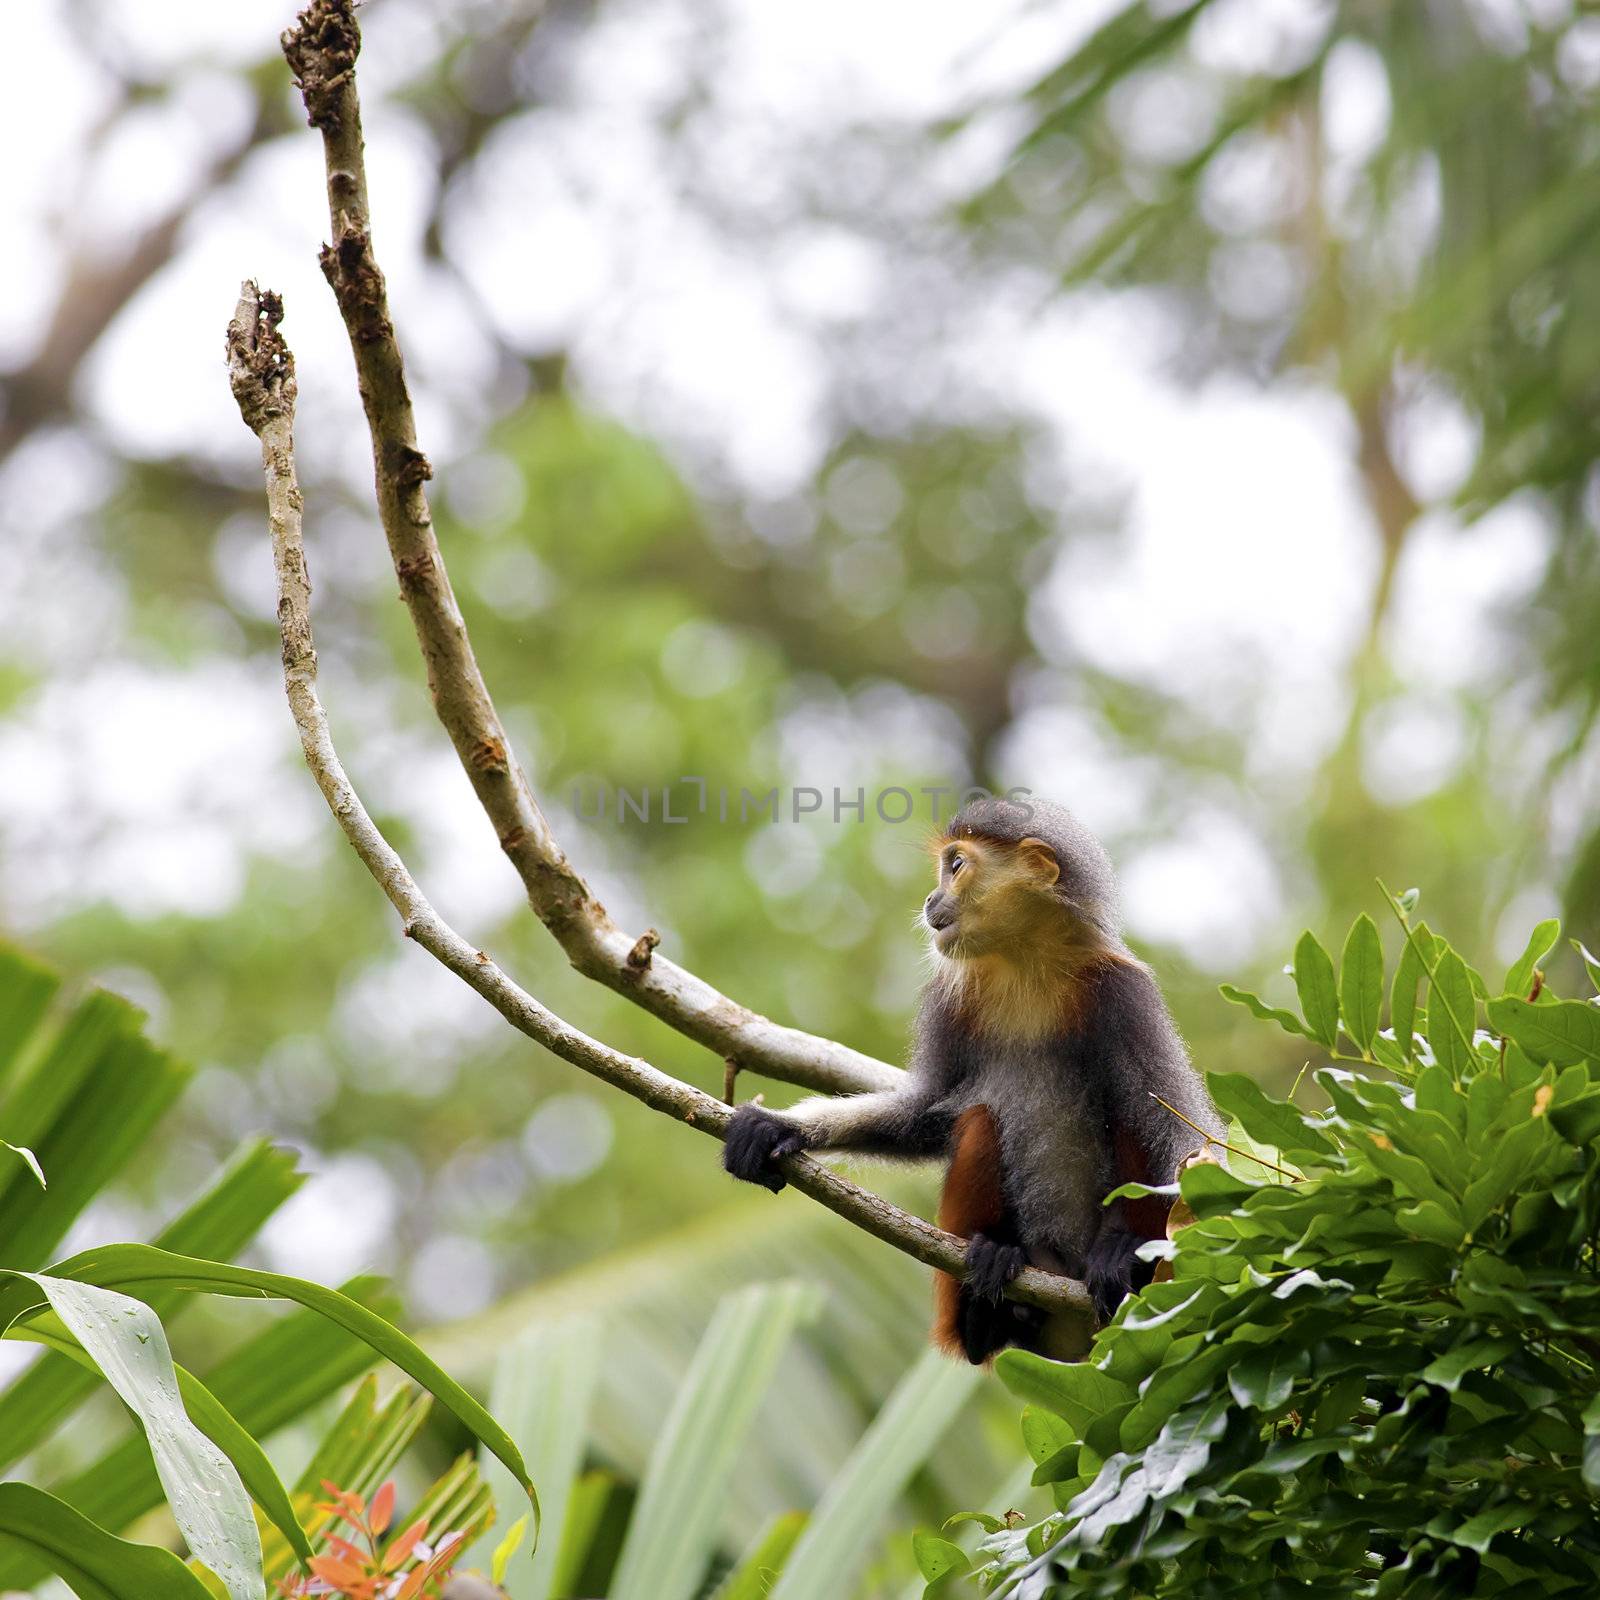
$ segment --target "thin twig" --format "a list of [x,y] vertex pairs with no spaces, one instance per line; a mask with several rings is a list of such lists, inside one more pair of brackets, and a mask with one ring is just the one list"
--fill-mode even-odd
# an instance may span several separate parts
[[1214,1136],[1162,1097],[1150,1091],[1150,1097],[1155,1100],[1164,1108],[1204,1138],[1208,1144],[1213,1144],[1243,1158],[1254,1161],[1284,1176],[1294,1182],[1303,1181],[1303,1176],[1255,1154]]
[[[405,934],[481,995],[513,1026],[558,1056],[667,1116],[721,1139],[732,1114],[719,1100],[583,1033],[543,1006],[439,917],[368,813],[341,765],[319,696],[302,525],[303,498],[296,479],[293,449],[294,363],[277,329],[283,310],[278,297],[245,283],[227,338],[230,380],[244,420],[260,438],[275,568],[285,687],[306,760],[330,808],[353,848],[401,917]],[[791,1185],[840,1216],[929,1266],[958,1277],[965,1276],[964,1241],[889,1203],[802,1154],[782,1159],[781,1169]],[[1090,1315],[1087,1289],[1076,1281],[1029,1267],[1006,1290],[1010,1297],[1046,1311]]]
[[673,1028],[724,1057],[735,1055],[745,1067],[823,1092],[850,1093],[890,1087],[900,1079],[899,1069],[830,1040],[775,1023],[723,995],[697,976],[657,953],[646,962],[630,962],[638,941],[616,926],[565,855],[516,760],[474,654],[435,535],[425,485],[433,470],[418,445],[412,406],[383,278],[373,250],[355,63],[361,43],[352,0],[314,0],[283,39],[284,52],[299,84],[310,121],[323,136],[332,240],[321,258],[350,340],[372,443],[378,507],[396,573],[422,651],[434,706],[503,850],[523,882],[530,904],[579,971],[634,1001]]

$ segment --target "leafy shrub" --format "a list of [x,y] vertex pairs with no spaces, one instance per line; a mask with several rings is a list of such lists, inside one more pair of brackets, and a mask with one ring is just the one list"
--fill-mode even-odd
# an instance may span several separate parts
[[1016,1350],[999,1358],[999,1375],[1025,1401],[1023,1436],[1059,1511],[1030,1527],[990,1519],[975,1563],[951,1542],[924,1535],[916,1542],[930,1597],[972,1586],[1022,1600],[1053,1596],[1541,1596],[1600,1593],[1600,1255],[1600,1011],[1594,1002],[1556,999],[1537,970],[1559,930],[1543,923],[1497,993],[1426,925],[1409,925],[1412,896],[1392,903],[1405,937],[1389,996],[1391,1028],[1378,1031],[1385,972],[1376,926],[1362,917],[1345,945],[1340,970],[1309,933],[1295,952],[1300,1014],[1274,1011],[1239,990],[1223,992],[1318,1046],[1336,1063],[1315,1074],[1329,1104],[1313,1114],[1231,1073],[1210,1079],[1218,1105],[1234,1123],[1226,1164],[1198,1163],[1182,1173],[1173,1242],[1147,1248],[1169,1261],[1171,1276],[1125,1304],[1082,1365],[1062,1365]]

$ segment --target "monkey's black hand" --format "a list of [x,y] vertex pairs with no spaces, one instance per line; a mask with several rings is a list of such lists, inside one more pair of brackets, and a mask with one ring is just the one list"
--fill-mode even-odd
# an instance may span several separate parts
[[971,1236],[965,1254],[965,1262],[968,1269],[965,1286],[971,1295],[996,1303],[1001,1300],[1005,1287],[1021,1272],[1026,1263],[1026,1254],[1020,1246],[997,1241],[980,1231]]
[[1150,1282],[1154,1266],[1138,1259],[1137,1252],[1144,1239],[1121,1228],[1106,1224],[1101,1230],[1087,1254],[1084,1276],[1101,1324],[1109,1322],[1124,1298]]
[[807,1141],[803,1132],[787,1120],[752,1103],[746,1103],[735,1110],[724,1140],[723,1163],[725,1170],[737,1178],[762,1185],[775,1193],[785,1187],[786,1180],[776,1166],[777,1159],[804,1149]]

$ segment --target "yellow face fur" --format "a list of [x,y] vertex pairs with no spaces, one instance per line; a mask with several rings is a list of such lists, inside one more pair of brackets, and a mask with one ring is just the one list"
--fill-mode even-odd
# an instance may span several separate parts
[[956,960],[968,960],[991,954],[1026,952],[1052,926],[1063,922],[1064,910],[1051,892],[1060,874],[1053,852],[1041,840],[1025,839],[1010,848],[977,838],[941,840],[937,857],[937,884],[923,911],[938,953]]
[[937,977],[958,999],[971,1025],[990,1036],[1020,1040],[1036,1039],[1061,1029],[1064,1010],[1072,1005],[1072,976],[1103,944],[1054,892],[1060,869],[1050,846],[1029,837],[1010,847],[978,839],[945,839],[936,842],[937,885],[925,904],[923,918],[930,931]]

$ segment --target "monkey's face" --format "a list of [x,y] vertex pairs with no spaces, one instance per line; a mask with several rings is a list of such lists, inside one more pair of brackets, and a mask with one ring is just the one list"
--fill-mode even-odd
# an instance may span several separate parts
[[1054,852],[1042,840],[1027,838],[1012,846],[975,838],[946,838],[940,842],[937,857],[937,885],[925,902],[921,915],[939,955],[958,960],[1019,951],[1061,924],[1066,914],[1060,901],[1052,892],[1060,871]]

